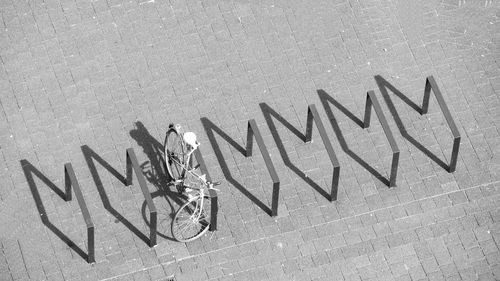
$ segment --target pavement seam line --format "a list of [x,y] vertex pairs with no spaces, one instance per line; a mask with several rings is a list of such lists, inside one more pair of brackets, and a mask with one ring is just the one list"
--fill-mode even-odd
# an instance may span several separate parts
[[[377,211],[400,206],[413,202],[417,202],[434,198],[453,193],[461,191],[465,191],[499,183],[500,181],[496,181],[490,183],[478,185],[462,189],[451,191],[444,193],[431,196],[408,202],[404,203],[399,203],[395,205],[382,208],[339,219],[307,227],[299,230],[309,229],[336,221],[339,221],[372,213]],[[247,241],[238,245],[234,245],[212,251],[194,255],[187,256],[176,260],[164,263],[160,263],[160,265],[167,265],[189,259],[233,248],[233,247],[245,245],[256,242],[264,240],[268,240],[281,235],[284,233],[280,233],[267,237],[263,237],[258,239]],[[103,281],[110,280],[138,272],[145,271],[156,266],[152,266],[150,267],[146,267],[140,270],[130,272],[125,274],[119,275],[110,278],[100,279]],[[453,219],[438,222],[440,223],[448,221],[455,220]],[[403,218],[397,218],[393,220],[396,221]],[[458,205],[467,204],[465,203],[459,203]],[[299,231],[298,229],[293,231]],[[395,233],[401,233],[401,231]],[[472,201],[466,201],[469,202],[474,202]]]
[[[203,255],[223,250],[233,248],[231,247],[243,245],[262,240],[276,237],[282,235],[282,233],[279,234],[276,234],[271,236],[257,239],[245,242],[240,244],[227,247],[218,249],[213,251],[195,255],[188,256],[165,264],[168,264]],[[308,229],[328,224],[335,221],[339,221],[351,218],[368,214],[381,210],[396,207],[403,205],[404,204],[400,203],[399,204],[366,212],[356,215],[335,220],[329,222],[321,223],[316,225],[303,228],[304,229]],[[500,183],[500,181],[490,183],[486,184],[483,184],[467,188],[440,194],[412,201],[410,202],[416,202],[434,198],[445,195],[453,193],[459,191],[464,191],[480,187],[497,183]],[[393,219],[396,220],[398,219]]]

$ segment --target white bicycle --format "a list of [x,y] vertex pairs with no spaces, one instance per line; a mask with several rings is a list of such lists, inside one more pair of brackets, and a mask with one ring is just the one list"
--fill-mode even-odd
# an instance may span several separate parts
[[196,135],[192,132],[181,132],[181,126],[170,124],[166,134],[164,145],[166,166],[168,172],[179,193],[186,193],[187,197],[187,202],[178,209],[171,224],[171,229],[174,239],[180,242],[190,242],[202,236],[210,227],[210,210],[211,201],[208,195],[208,189],[214,189],[215,185],[221,184],[219,182],[213,183],[206,180],[206,175],[199,175],[194,172],[192,154],[197,149],[200,144],[196,139]]

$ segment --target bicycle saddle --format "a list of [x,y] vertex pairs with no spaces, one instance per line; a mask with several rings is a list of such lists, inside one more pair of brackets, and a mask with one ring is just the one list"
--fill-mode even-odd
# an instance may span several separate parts
[[184,142],[191,146],[194,149],[196,149],[199,145],[198,141],[197,143],[197,138],[195,134],[196,133],[191,132],[187,132],[183,134],[183,136]]

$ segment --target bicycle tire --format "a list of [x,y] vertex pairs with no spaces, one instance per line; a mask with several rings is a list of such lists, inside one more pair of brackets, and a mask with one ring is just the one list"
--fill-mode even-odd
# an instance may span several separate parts
[[169,129],[166,134],[164,145],[164,151],[167,171],[170,177],[175,181],[183,179],[185,174],[184,167],[186,160],[186,154],[184,150],[184,146],[182,138],[179,134],[175,129]]
[[[209,230],[210,224],[210,199],[208,196],[204,196],[204,202],[203,206],[199,206],[201,201],[199,198],[194,200],[189,201],[182,205],[176,213],[172,221],[171,226],[171,232],[174,239],[180,242],[190,242],[195,240],[199,238],[203,235]],[[177,231],[177,227],[183,227],[184,230],[193,230],[193,235],[189,234],[185,236],[181,236],[185,231]],[[200,215],[201,219],[191,222],[193,214],[196,215],[200,210],[201,208],[202,215]]]

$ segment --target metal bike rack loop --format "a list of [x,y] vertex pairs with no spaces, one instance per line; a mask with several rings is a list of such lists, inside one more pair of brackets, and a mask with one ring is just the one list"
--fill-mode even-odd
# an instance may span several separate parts
[[[254,119],[248,121],[247,134],[246,141],[247,139],[246,147],[241,146],[211,121],[204,116],[201,121],[214,150],[216,156],[221,166],[223,172],[228,182],[232,184],[263,210],[271,216],[278,216],[278,206],[280,186],[280,181],[275,169],[272,161],[257,124]],[[248,191],[232,177],[230,173],[214,134],[214,131],[216,133],[246,157],[252,156],[253,150],[253,144],[254,138],[257,143],[269,174],[273,182],[272,200],[272,204],[271,208],[268,207],[261,201]]]
[[[322,121],[314,104],[310,104],[308,107],[305,136],[297,130],[290,127],[291,125],[269,106],[265,103],[261,103],[260,106],[262,111],[265,116],[266,121],[271,130],[274,131],[273,136],[279,147],[280,143],[279,137],[276,132],[276,128],[271,118],[272,116],[283,124],[290,130],[296,131],[294,133],[306,143],[310,143],[312,141],[313,123],[315,123],[320,135],[333,167],[333,171],[332,184],[330,194],[325,195],[329,201],[333,201],[337,200],[338,187],[340,171],[340,165],[331,143],[325,129]],[[288,159],[284,159],[285,163],[287,163]],[[287,158],[283,155],[281,151],[282,157]],[[286,166],[291,166],[291,163]]]
[[133,177],[132,173],[135,172],[140,187],[144,197],[149,210],[150,216],[150,240],[149,246],[152,247],[157,244],[157,211],[147,186],[146,181],[137,160],[134,150],[130,148],[126,150],[126,185],[128,186],[132,185],[133,181]]
[[[461,138],[460,133],[447,106],[442,94],[433,76],[428,76],[426,80],[423,99],[421,107],[413,102],[380,75],[376,75],[375,79],[382,94],[394,118],[403,137],[428,156],[444,169],[451,173],[455,171],[457,162]],[[445,163],[411,136],[407,132],[388,93],[388,89],[392,92],[409,106],[422,115],[428,114],[431,90],[433,92],[440,108],[453,135],[453,145],[450,162],[449,164]]]
[[[218,204],[218,199],[216,190],[212,189],[209,189],[209,194],[211,203],[210,218],[210,222],[209,231],[215,231],[217,230],[217,226]],[[206,177],[207,181],[212,182],[212,180],[205,163],[201,152],[199,146],[194,152],[196,160],[199,165],[201,172],[206,175]]]
[[[392,153],[391,170],[389,180],[383,179],[390,188],[396,186],[396,181],[400,151],[388,124],[379,102],[373,90],[367,91],[364,116],[362,121],[354,117],[350,116],[354,121],[364,129],[370,127],[371,115],[371,109],[373,107],[383,129],[385,135],[391,147]],[[327,108],[327,102],[329,102],[340,108],[343,114],[352,115],[344,109],[337,101],[322,90],[318,90],[318,93],[325,109],[331,115],[330,118],[334,118],[331,109]],[[349,150],[344,143],[343,147],[344,151]],[[335,129],[338,138],[339,136],[339,129]]]
[[254,119],[248,120],[247,139],[246,152],[245,156],[248,157],[252,156],[253,148],[253,139],[255,138],[260,150],[264,160],[266,166],[271,178],[273,182],[272,202],[271,215],[273,217],[278,215],[278,205],[280,186],[280,182],[274,166],[271,159],[268,151],[256,122]]
[[310,104],[308,107],[307,119],[306,126],[305,143],[311,142],[312,140],[313,120],[315,122],[319,133],[328,155],[333,166],[333,170],[332,183],[330,195],[330,201],[337,201],[338,186],[340,173],[340,165],[331,143],[325,129],[322,121],[314,104]]
[[[27,160],[25,159],[20,161],[37,208],[43,224],[47,227],[64,242],[89,263],[95,263],[95,243],[94,224],[86,204],[85,200],[71,164],[67,162],[64,166],[65,189],[64,192],[61,190],[49,179],[36,168]],[[56,226],[50,222],[50,221],[40,196],[33,176],[36,176],[61,198],[67,202],[72,200],[72,186],[86,224],[87,232],[87,245],[88,253],[84,253],[82,249],[78,246]]]
[[364,120],[363,124],[363,128],[368,128],[370,124],[371,112],[371,108],[373,107],[382,127],[388,141],[391,147],[393,154],[391,164],[391,170],[389,183],[389,187],[393,187],[396,186],[396,182],[397,172],[399,160],[400,151],[388,124],[379,102],[373,90],[367,91]]
[[87,235],[88,257],[88,263],[95,263],[95,244],[94,225],[86,204],[79,184],[77,180],[73,169],[71,163],[67,163],[64,165],[65,177],[65,189],[66,201],[71,201],[72,199],[71,187],[73,187],[74,192],[81,210],[85,222],[87,227]]
[[421,114],[423,115],[428,112],[431,89],[434,95],[452,133],[454,138],[453,143],[452,153],[448,170],[450,172],[454,172],[456,168],[457,161],[460,143],[461,137],[458,129],[454,121],[435,80],[433,76],[427,76],[426,81]]

